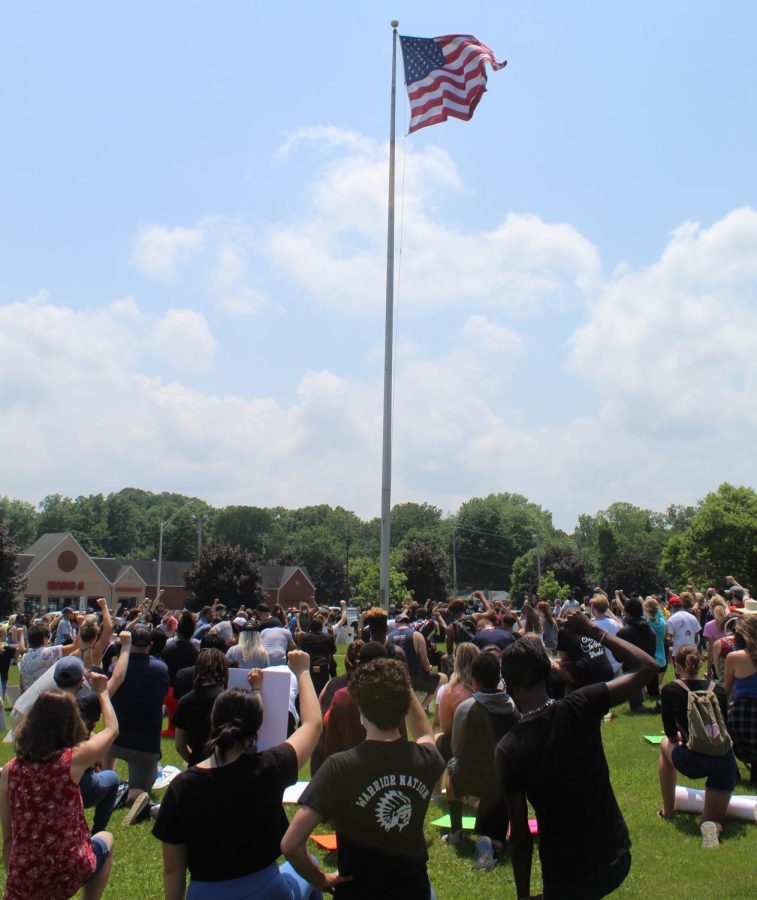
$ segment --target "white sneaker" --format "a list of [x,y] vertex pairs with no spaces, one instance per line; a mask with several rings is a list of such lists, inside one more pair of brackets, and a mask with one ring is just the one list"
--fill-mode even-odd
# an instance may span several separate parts
[[711,821],[702,822],[700,829],[703,839],[702,844],[702,848],[711,849],[719,847],[719,841],[718,828],[716,823]]

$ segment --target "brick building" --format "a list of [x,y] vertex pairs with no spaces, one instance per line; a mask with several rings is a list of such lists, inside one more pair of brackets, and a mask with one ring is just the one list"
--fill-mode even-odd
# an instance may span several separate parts
[[[74,537],[67,533],[44,534],[19,557],[19,569],[27,577],[27,588],[18,603],[26,612],[59,610],[67,606],[78,609],[94,606],[95,599],[105,597],[112,610],[123,604],[130,606],[139,605],[146,598],[154,598],[157,590],[158,563],[154,560],[120,559],[104,557],[90,557]],[[261,587],[269,604],[279,603],[283,606],[296,606],[303,602],[314,605],[315,587],[304,566],[261,566]],[[163,600],[167,608],[181,609],[187,604],[184,573],[191,563],[163,560],[161,567],[161,586],[164,590]]]

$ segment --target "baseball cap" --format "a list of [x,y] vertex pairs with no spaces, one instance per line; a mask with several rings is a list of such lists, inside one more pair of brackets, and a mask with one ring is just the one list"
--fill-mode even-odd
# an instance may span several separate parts
[[671,595],[668,600],[668,606],[677,606],[682,605],[681,598],[677,595]]
[[82,661],[79,657],[69,656],[58,661],[55,666],[53,676],[57,686],[63,688],[71,687],[77,684],[85,675],[85,668]]
[[152,642],[150,630],[142,626],[137,626],[132,629],[132,647],[146,647],[150,646]]

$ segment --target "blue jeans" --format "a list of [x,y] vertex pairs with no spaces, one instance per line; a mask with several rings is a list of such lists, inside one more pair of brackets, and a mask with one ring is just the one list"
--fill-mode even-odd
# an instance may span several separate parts
[[190,880],[187,896],[187,900],[321,900],[322,896],[304,879],[296,873],[291,864],[287,862],[280,867],[274,863],[261,870],[239,878],[215,882],[205,882]]
[[106,830],[112,813],[120,780],[119,775],[114,770],[105,770],[97,772],[90,768],[85,771],[79,783],[84,808],[95,808],[92,830],[92,834]]

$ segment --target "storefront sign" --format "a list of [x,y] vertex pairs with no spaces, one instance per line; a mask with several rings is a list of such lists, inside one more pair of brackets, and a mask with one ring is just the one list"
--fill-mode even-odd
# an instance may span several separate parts
[[84,590],[84,582],[82,581],[77,582],[71,581],[51,581],[53,580],[47,582],[47,590]]
[[130,587],[117,586],[115,589],[116,593],[122,594],[123,593],[127,593],[131,594],[140,592],[145,588],[136,586]]

